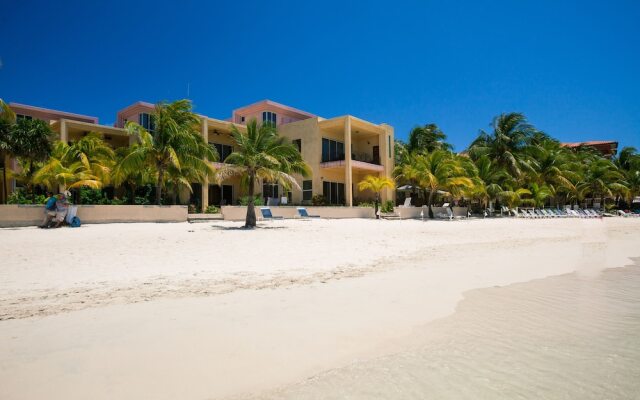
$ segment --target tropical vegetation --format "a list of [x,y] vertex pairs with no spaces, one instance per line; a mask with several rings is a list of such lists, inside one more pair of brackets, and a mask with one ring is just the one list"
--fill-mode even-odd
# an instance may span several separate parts
[[258,179],[264,182],[281,184],[285,189],[293,187],[300,188],[293,175],[297,174],[305,177],[310,175],[310,168],[303,160],[298,148],[283,137],[279,136],[275,126],[271,124],[258,124],[255,119],[249,122],[246,127],[246,132],[241,132],[236,126],[232,126],[232,136],[235,142],[234,151],[225,159],[225,163],[218,169],[216,175],[219,183],[226,179],[236,176],[241,178],[247,190],[247,210],[245,222],[245,228],[254,228],[256,224],[255,203],[255,185]]
[[[490,131],[481,130],[476,138],[464,152],[456,154],[446,142],[446,135],[437,128],[426,129],[419,127],[411,131],[408,144],[396,143],[396,164],[394,175],[398,183],[407,187],[413,198],[422,196],[422,201],[429,206],[429,216],[433,217],[431,206],[435,198],[450,201],[466,202],[481,208],[491,208],[497,205],[502,205],[512,208],[522,206],[534,207],[559,206],[566,204],[585,206],[588,200],[603,207],[624,206],[630,207],[634,198],[640,195],[640,156],[635,148],[627,147],[622,149],[617,157],[610,158],[587,146],[572,148],[562,146],[560,142],[536,128],[520,113],[506,113],[498,116],[493,120]],[[424,127],[435,127],[433,123]]]
[[[262,203],[263,197],[254,190],[259,183],[278,183],[287,190],[298,185],[296,176],[309,176],[309,170],[296,147],[279,135],[275,126],[250,121],[245,128],[232,127],[233,151],[217,169],[213,163],[219,158],[214,148],[201,136],[199,115],[193,114],[189,100],[158,103],[151,117],[152,124],[147,128],[132,122],[125,124],[132,145],[113,150],[98,133],[89,133],[69,143],[56,141],[47,122],[16,117],[8,105],[0,99],[0,159],[2,163],[2,202],[32,203],[40,201],[44,188],[54,191],[64,188],[73,192],[75,201],[102,204],[172,204],[185,201],[184,194],[193,192],[192,183],[220,182],[232,177],[239,177],[244,189],[238,201],[247,205],[246,227],[254,227],[256,223],[255,206]],[[634,147],[625,147],[615,156],[604,155],[588,146],[570,148],[535,127],[522,113],[504,113],[495,117],[487,130],[481,130],[468,148],[457,154],[442,130],[432,122],[411,129],[407,143],[396,140],[394,182],[383,182],[381,178],[367,177],[360,185],[361,190],[371,189],[376,194],[374,208],[380,208],[379,192],[385,187],[400,185],[415,205],[426,205],[432,218],[434,204],[448,202],[469,204],[477,210],[507,207],[558,207],[566,205],[630,208],[640,193],[640,154]],[[12,176],[21,186],[9,199],[7,181]],[[326,199],[320,194],[311,199],[312,205],[323,205]],[[8,157],[17,160],[13,171],[3,163]]]
[[382,177],[378,176],[368,175],[363,180],[358,183],[358,188],[360,191],[369,190],[375,193],[374,208],[376,219],[380,218],[378,211],[380,200],[380,193],[383,189],[388,188],[395,188],[395,182],[391,179],[387,177]]

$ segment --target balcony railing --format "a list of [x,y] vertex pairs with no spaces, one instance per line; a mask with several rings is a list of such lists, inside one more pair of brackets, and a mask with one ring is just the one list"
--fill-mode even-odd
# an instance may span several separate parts
[[[372,154],[366,153],[353,153],[351,157],[352,161],[356,161],[363,162],[376,165],[381,165],[380,156],[376,157]],[[326,156],[322,157],[322,163],[331,162],[342,161],[346,160],[344,154],[340,154],[333,157],[328,157]]]

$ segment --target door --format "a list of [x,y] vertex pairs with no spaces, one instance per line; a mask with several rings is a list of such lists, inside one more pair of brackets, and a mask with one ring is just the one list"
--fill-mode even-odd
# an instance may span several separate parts
[[231,185],[223,185],[222,188],[222,199],[223,203],[220,204],[222,205],[232,205],[233,203],[233,186]]
[[380,155],[379,146],[375,145],[377,146],[373,146],[373,163],[379,165],[380,163]]

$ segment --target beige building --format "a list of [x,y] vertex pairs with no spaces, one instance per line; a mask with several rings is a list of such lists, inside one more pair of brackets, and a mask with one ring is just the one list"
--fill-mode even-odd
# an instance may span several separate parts
[[[256,191],[265,197],[292,204],[311,204],[315,196],[323,196],[325,204],[352,206],[372,199],[374,194],[368,191],[360,192],[357,185],[365,176],[370,175],[391,177],[394,159],[394,132],[392,127],[386,124],[375,124],[349,115],[327,119],[268,100],[265,100],[234,110],[230,119],[222,120],[201,115],[201,133],[207,142],[217,149],[221,163],[235,149],[231,131],[233,125],[241,131],[245,130],[248,122],[255,118],[260,123],[272,123],[276,125],[279,133],[292,141],[301,152],[303,158],[311,168],[312,174],[309,178],[296,177],[300,187],[289,190],[277,185],[262,181]],[[61,140],[72,142],[91,132],[99,133],[114,148],[127,146],[131,140],[123,128],[128,121],[134,121],[153,131],[152,115],[154,104],[137,102],[117,112],[115,126],[100,125],[97,118],[18,104],[9,103],[19,118],[36,118],[48,121]],[[225,205],[236,204],[245,191],[238,178],[226,180],[220,185],[210,182],[193,185],[193,194],[183,193],[180,201],[203,205]],[[386,189],[382,194],[382,200],[394,200],[395,189]],[[10,189],[15,188],[15,182],[9,182]]]

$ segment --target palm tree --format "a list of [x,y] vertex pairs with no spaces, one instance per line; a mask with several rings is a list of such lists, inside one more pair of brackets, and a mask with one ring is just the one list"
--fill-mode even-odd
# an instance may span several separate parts
[[32,178],[34,171],[35,164],[44,161],[51,153],[52,148],[51,139],[53,133],[48,123],[44,121],[36,119],[18,119],[15,124],[11,127],[8,138],[5,141],[9,154],[18,160],[21,171],[17,172],[13,171],[12,175],[25,185],[27,196],[33,197],[33,193]]
[[247,126],[247,132],[242,134],[236,127],[232,125],[232,135],[235,142],[234,151],[225,159],[225,163],[218,169],[216,176],[219,183],[232,176],[239,176],[245,179],[248,185],[248,203],[245,228],[254,228],[256,224],[256,219],[254,203],[254,192],[257,178],[269,182],[282,184],[286,187],[294,186],[300,188],[292,174],[299,174],[305,177],[310,175],[310,168],[302,159],[300,152],[291,142],[279,136],[275,127],[271,124],[264,124],[258,125],[255,120],[251,120]]
[[565,189],[573,185],[571,180],[579,176],[570,161],[570,151],[565,148],[561,147],[559,143],[553,140],[545,140],[535,145],[528,146],[525,151],[528,157],[527,162],[532,166],[533,170],[527,178],[540,186],[546,186],[554,197]]
[[534,127],[528,123],[524,115],[520,113],[509,113],[502,114],[495,118],[492,124],[493,128],[493,133],[488,133],[481,130],[479,135],[470,146],[469,151],[472,158],[476,159],[483,155],[487,156],[499,166],[507,170],[516,178],[520,177],[523,169],[527,171],[531,169],[524,160],[522,154],[525,147],[534,135],[536,131]]
[[601,202],[601,207],[604,207],[605,198],[614,196],[616,194],[624,195],[629,191],[624,180],[625,176],[610,160],[600,158],[590,163],[586,168],[584,179],[585,180],[578,185],[585,190],[594,198],[599,195]]
[[102,188],[103,184],[99,176],[93,175],[92,169],[99,170],[103,168],[96,165],[90,161],[76,159],[70,154],[77,154],[76,150],[70,150],[70,146],[58,140],[54,145],[52,153],[48,160],[33,174],[33,182],[37,184],[43,184],[50,190],[55,191],[60,184],[70,189],[85,187],[96,189]]
[[396,165],[393,172],[394,178],[398,181],[411,186],[412,198],[415,198],[417,188],[419,183],[418,170],[416,167],[416,158],[419,153],[410,153],[405,151],[401,155],[398,161],[396,161]]
[[407,149],[410,152],[414,152],[418,151],[425,152],[432,152],[435,150],[452,150],[453,146],[446,142],[447,135],[435,124],[431,123],[423,126],[417,126],[412,129],[409,135]]
[[522,200],[522,201],[530,204],[534,207],[543,208],[546,200],[548,198],[552,195],[552,191],[548,186],[544,185],[540,185],[537,183],[532,183],[528,189],[530,197]]
[[474,185],[468,194],[470,197],[480,201],[486,208],[489,202],[493,202],[498,198],[498,194],[503,192],[502,184],[510,178],[509,174],[503,169],[501,169],[486,156],[482,156],[475,161],[477,176],[472,178]]
[[6,157],[11,153],[10,136],[11,131],[16,119],[16,116],[12,109],[0,98],[0,160],[3,171],[3,183],[2,187],[3,191],[2,202],[6,203],[8,192],[7,172]]
[[138,146],[121,160],[121,168],[129,171],[147,166],[153,166],[157,172],[156,187],[156,204],[161,205],[163,188],[165,183],[165,175],[170,167],[177,170],[190,169],[199,171],[200,176],[213,175],[213,167],[211,162],[217,160],[217,155],[214,149],[205,142],[198,129],[199,117],[191,111],[191,102],[185,99],[176,101],[172,103],[161,102],[156,105],[152,117],[155,126],[152,132],[133,122],[128,122],[126,128],[130,135],[134,136]]
[[428,192],[427,202],[429,217],[434,218],[432,206],[434,196],[438,191],[442,191],[447,194],[455,194],[460,193],[465,189],[473,188],[473,181],[467,176],[465,170],[457,156],[448,151],[442,150],[437,150],[430,153],[417,155],[415,159],[416,176],[421,187]]
[[127,169],[127,165],[123,165],[123,160],[131,153],[137,151],[138,144],[133,144],[128,147],[122,147],[115,150],[116,161],[112,171],[112,175],[111,179],[114,185],[118,187],[125,185],[130,189],[130,204],[136,204],[136,191],[137,187],[155,183],[157,179],[157,174],[153,165],[146,165],[141,168]]
[[375,194],[375,211],[376,219],[379,219],[378,210],[380,199],[380,192],[385,188],[394,188],[395,184],[393,180],[387,177],[381,177],[369,175],[357,184],[360,191],[367,190],[372,190]]
[[509,208],[512,209],[520,205],[523,201],[522,196],[527,195],[531,195],[531,193],[528,189],[520,188],[512,189],[503,191],[498,194],[498,196],[503,203]]

